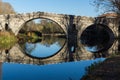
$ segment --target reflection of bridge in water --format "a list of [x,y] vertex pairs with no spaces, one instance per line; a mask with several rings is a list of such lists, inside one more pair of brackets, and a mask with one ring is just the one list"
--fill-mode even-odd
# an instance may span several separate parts
[[103,57],[107,57],[116,53],[118,41],[115,41],[112,47],[107,51],[101,52],[103,53],[93,53],[89,52],[86,50],[85,50],[83,45],[79,44],[74,53],[69,53],[67,43],[66,43],[62,49],[55,55],[44,59],[38,59],[27,56],[24,52],[25,51],[22,51],[21,47],[17,44],[10,49],[6,54],[6,51],[5,50],[1,51],[0,55],[1,57],[1,61],[4,62],[20,63],[25,64],[36,64],[41,65],[46,64],[59,63],[73,61],[87,60]]

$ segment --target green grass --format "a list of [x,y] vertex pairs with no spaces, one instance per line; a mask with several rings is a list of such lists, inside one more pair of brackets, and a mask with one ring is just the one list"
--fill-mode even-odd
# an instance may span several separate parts
[[[16,43],[17,39],[15,36],[7,32],[2,32],[2,34],[0,34],[0,49],[3,49],[6,48],[4,49],[9,48]],[[3,35],[3,33],[4,33],[4,34]]]

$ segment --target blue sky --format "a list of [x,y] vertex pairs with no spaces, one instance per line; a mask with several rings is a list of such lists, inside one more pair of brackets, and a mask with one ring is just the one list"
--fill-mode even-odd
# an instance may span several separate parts
[[53,13],[64,14],[78,15],[83,16],[89,16],[93,17],[99,15],[99,13],[95,11],[95,7],[91,5],[90,6],[90,1],[93,1],[91,0],[35,0],[37,1],[33,0],[3,0],[3,2],[9,2],[14,8],[17,13],[21,13],[36,12],[38,11],[47,12]]

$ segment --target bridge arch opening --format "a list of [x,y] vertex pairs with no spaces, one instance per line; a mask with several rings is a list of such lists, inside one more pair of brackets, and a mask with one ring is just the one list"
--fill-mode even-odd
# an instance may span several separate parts
[[42,59],[50,57],[55,55],[60,52],[66,42],[66,34],[60,25],[54,21],[49,19],[43,18],[33,18],[35,19],[31,19],[27,21],[22,25],[20,30],[17,36],[18,36],[19,42],[20,44],[24,44],[25,45],[21,45],[26,55],[27,55],[34,58],[40,58]]
[[89,51],[94,53],[103,52],[109,49],[112,45],[114,41],[114,35],[112,31],[108,26],[101,24],[91,24],[93,25],[88,26],[82,33],[80,37],[80,42],[84,45],[85,49]]
[[[22,29],[27,27],[24,26],[28,24],[31,26],[33,26],[28,23],[33,23],[33,25],[37,23],[37,25],[39,25],[40,26],[41,24],[41,28],[45,27],[43,28],[47,28],[44,26],[49,26],[49,29],[48,29],[50,32],[50,28],[53,27],[51,30],[55,30],[56,32],[55,33],[59,32],[63,34],[66,36],[67,32],[66,34],[66,30],[64,30],[64,28],[57,22],[51,19],[42,17],[37,17],[39,18],[34,18],[26,21],[26,22],[22,24],[18,32],[18,34],[22,32],[23,32]],[[32,28],[35,29],[35,28],[36,27]],[[45,24],[46,24],[47,25],[45,25]],[[29,28],[30,28],[30,27],[29,26]],[[38,27],[37,28],[38,30]],[[45,32],[46,32],[46,31],[45,30]],[[60,31],[61,31],[62,32],[60,32]]]

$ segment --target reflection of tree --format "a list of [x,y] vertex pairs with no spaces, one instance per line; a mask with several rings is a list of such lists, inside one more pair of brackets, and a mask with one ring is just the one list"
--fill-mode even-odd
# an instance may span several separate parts
[[[58,46],[62,47],[64,44],[65,43],[65,39],[63,38],[61,38],[53,36],[42,36],[42,41],[36,43],[39,43],[46,46],[47,47],[51,46],[52,44],[57,43]],[[21,47],[22,48],[26,51],[28,52],[26,53],[30,53],[36,48],[37,44],[35,43],[29,43],[25,42],[21,44],[19,44]]]
[[[53,36],[42,36],[42,41],[38,40],[41,42],[36,42],[42,44],[48,47],[53,44],[57,42],[59,46],[63,46],[64,42],[65,44],[65,39],[63,38],[61,38]],[[23,47],[26,45],[22,44],[22,48]],[[35,44],[35,43],[34,42],[34,44]]]
[[36,44],[32,44],[28,43],[30,44],[26,43],[25,47],[25,51],[26,49],[27,53],[30,53],[28,54],[32,53],[32,51],[36,48]]
[[58,42],[58,45],[63,46],[64,42],[65,44],[65,39],[64,38],[60,38],[53,36],[44,36],[43,35],[41,44],[48,46],[49,46],[55,43],[56,42]]

